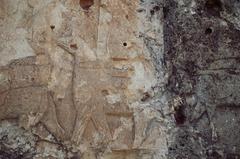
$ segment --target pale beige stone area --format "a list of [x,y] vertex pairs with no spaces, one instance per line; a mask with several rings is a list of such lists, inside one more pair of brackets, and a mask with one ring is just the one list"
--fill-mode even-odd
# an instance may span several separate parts
[[[39,137],[39,141],[37,145],[38,158],[51,158],[47,153],[52,154],[52,158],[71,158],[72,153],[81,154],[83,159],[93,159],[97,158],[106,159],[127,159],[152,158],[152,154],[159,153],[158,159],[163,158],[167,150],[166,131],[160,113],[153,108],[146,98],[151,98],[156,93],[151,89],[157,85],[157,79],[154,65],[141,37],[141,33],[156,27],[150,23],[143,23],[141,15],[136,11],[140,8],[138,0],[97,0],[91,1],[65,0],[0,0],[0,66],[0,119],[16,119],[21,127],[31,131]],[[65,156],[56,150],[59,145],[53,144],[51,135],[70,150]],[[146,36],[157,37],[156,33],[147,31]],[[49,151],[43,150],[49,147]],[[158,26],[163,27],[160,22]]]

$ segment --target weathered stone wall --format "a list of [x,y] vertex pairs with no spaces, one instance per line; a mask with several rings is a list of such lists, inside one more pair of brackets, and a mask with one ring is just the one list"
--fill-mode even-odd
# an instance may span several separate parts
[[231,0],[170,0],[165,3],[164,12],[165,21],[164,24],[165,55],[170,74],[169,82],[167,87],[173,96],[178,96],[183,103],[179,104],[175,116],[177,126],[172,130],[172,140],[169,144],[169,158],[189,158],[193,159],[204,158],[214,159],[225,158],[227,159],[240,157],[240,135],[239,123],[240,119],[239,114],[240,109],[239,100],[240,90],[239,61],[240,57],[239,48],[240,48],[239,41],[240,34],[239,25],[239,1]]
[[[167,151],[166,128],[163,117],[159,111],[160,106],[155,104],[153,98],[159,91],[159,86],[165,79],[156,72],[158,61],[153,62],[157,52],[163,56],[163,29],[161,4],[153,1],[143,2],[136,0],[131,1],[93,0],[71,0],[67,1],[53,0],[42,1],[34,0],[1,0],[1,57],[0,61],[1,67],[1,94],[0,98],[1,103],[0,120],[14,120],[15,125],[9,126],[15,128],[16,123],[19,127],[19,131],[23,128],[34,136],[34,143],[29,150],[34,158],[69,158],[73,157],[78,158],[151,158],[164,158]],[[6,151],[16,151],[20,154],[26,152],[11,146],[5,146]],[[151,50],[151,41],[157,49]]]
[[134,159],[197,158],[240,158],[239,101],[240,88],[239,61],[240,13],[239,9],[240,3],[236,0],[100,0],[0,0],[0,120],[0,158],[9,159],[17,158],[54,159]]

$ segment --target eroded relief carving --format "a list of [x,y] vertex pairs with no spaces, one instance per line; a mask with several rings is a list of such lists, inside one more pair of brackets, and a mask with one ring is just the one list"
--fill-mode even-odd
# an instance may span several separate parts
[[[53,0],[40,3],[30,0],[26,2],[32,10],[34,17],[31,21],[28,43],[33,49],[36,55],[14,61],[1,69],[0,97],[2,118],[17,118],[25,128],[30,129],[40,123],[57,138],[64,141],[69,141],[68,146],[74,145],[82,152],[92,148],[101,148],[119,152],[126,151],[133,153],[139,149],[153,150],[166,145],[161,118],[158,112],[149,106],[142,104],[155,93],[152,89],[156,83],[154,67],[150,60],[150,56],[144,45],[143,39],[139,38],[138,32],[143,31],[136,27],[140,22],[137,17],[138,1],[124,1],[96,0],[87,11],[83,11],[77,0],[61,2]],[[150,134],[162,139],[156,140]],[[79,3],[83,5],[84,0]]]

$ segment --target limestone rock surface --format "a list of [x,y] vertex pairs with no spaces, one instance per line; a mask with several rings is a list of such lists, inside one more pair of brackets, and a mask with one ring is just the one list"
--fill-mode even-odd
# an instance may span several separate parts
[[[0,61],[1,68],[0,73],[0,99],[1,104],[0,119],[7,122],[9,118],[20,127],[18,131],[25,131],[35,136],[34,143],[29,150],[33,158],[130,158],[146,158],[159,157],[164,158],[167,152],[166,128],[163,117],[159,111],[160,106],[153,107],[154,97],[158,89],[158,76],[155,70],[155,65],[152,61],[152,53],[146,45],[145,38],[154,39],[163,54],[163,28],[161,7],[156,10],[156,15],[152,17],[150,9],[159,4],[155,2],[140,2],[136,0],[130,1],[94,0],[49,0],[45,1],[29,0],[1,0],[0,25],[1,34]],[[10,150],[19,151],[15,147]]]
[[236,0],[40,0],[0,0],[0,153],[0,159],[31,159],[181,159],[235,159],[240,158],[240,130],[239,126],[240,86],[239,66],[240,32],[240,2]]

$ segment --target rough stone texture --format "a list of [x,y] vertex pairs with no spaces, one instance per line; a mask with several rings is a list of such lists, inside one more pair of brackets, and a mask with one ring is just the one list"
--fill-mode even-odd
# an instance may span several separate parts
[[168,88],[172,95],[180,97],[182,102],[178,107],[175,116],[177,127],[173,129],[172,134],[176,139],[169,143],[169,158],[189,158],[193,159],[204,158],[212,159],[225,158],[227,159],[240,157],[240,134],[239,124],[240,118],[238,114],[240,109],[239,100],[240,81],[239,70],[239,61],[240,57],[239,50],[239,37],[240,33],[239,26],[239,1],[211,0],[169,0],[165,5],[164,12],[165,22],[164,32],[165,46],[165,55],[168,67],[171,73],[171,77],[169,79]]
[[0,125],[0,158],[69,159],[169,159],[228,158],[240,158],[239,99],[240,89],[239,62],[240,12],[239,7],[240,3],[236,0],[115,0],[0,0],[0,117],[2,121]]
[[[1,70],[0,99],[1,104],[0,119],[5,120],[14,119],[20,128],[12,131],[18,136],[23,137],[16,131],[24,131],[36,135],[36,140],[29,150],[34,158],[114,158],[165,158],[167,151],[166,128],[163,117],[159,111],[160,105],[154,103],[156,99],[152,99],[158,91],[158,77],[160,77],[155,70],[157,63],[152,62],[154,54],[147,46],[149,39],[156,44],[161,54],[163,54],[163,36],[162,9],[159,7],[160,3],[152,2],[127,1],[97,0],[71,0],[67,1],[53,0],[42,1],[32,0],[1,0],[1,54],[3,58],[0,59]],[[155,15],[152,14],[154,6],[158,7],[154,9]],[[21,150],[10,148],[17,152]],[[23,146],[19,144],[19,149]],[[8,153],[5,149],[4,153]]]

